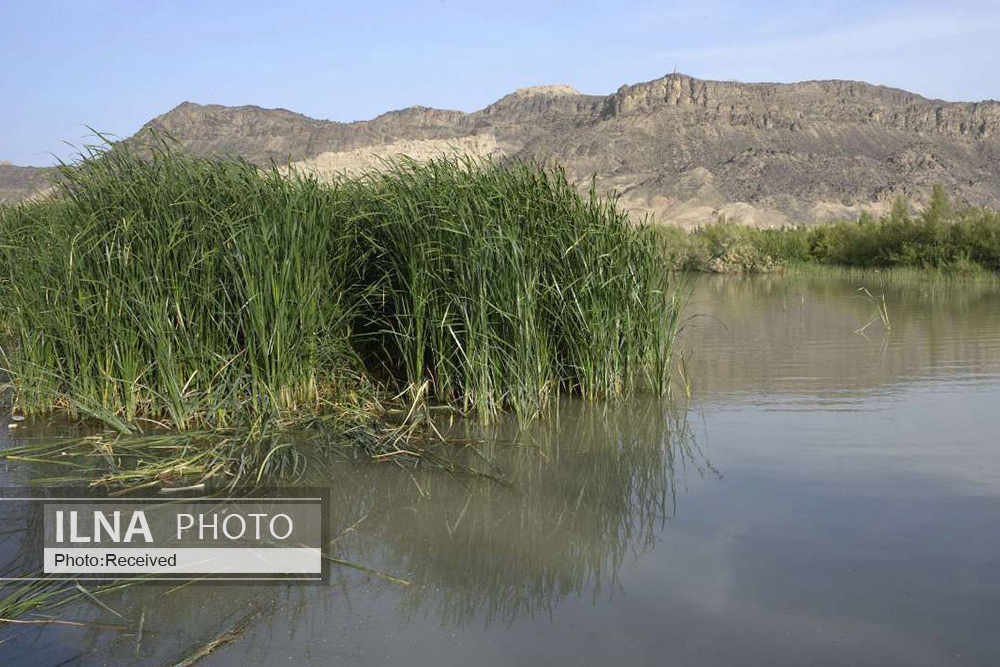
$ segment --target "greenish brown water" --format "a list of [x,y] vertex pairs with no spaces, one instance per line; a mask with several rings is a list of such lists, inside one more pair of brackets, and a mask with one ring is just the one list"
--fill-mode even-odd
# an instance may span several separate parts
[[[4,664],[170,664],[252,615],[239,640],[220,649],[199,664],[406,665],[580,664],[777,665],[993,665],[1000,661],[1000,444],[1000,294],[992,285],[917,283],[884,287],[892,331],[876,324],[856,335],[874,312],[851,279],[780,277],[699,279],[694,286],[682,347],[693,394],[688,411],[640,398],[612,408],[565,401],[553,417],[520,433],[512,424],[497,429],[482,452],[507,485],[365,461],[333,463],[306,482],[332,487],[334,555],[412,582],[408,587],[346,568],[334,568],[330,587],[136,587],[105,598],[107,604],[132,621],[145,614],[144,636],[76,628],[15,628],[1,631],[0,657]],[[66,617],[106,622],[117,620],[87,605],[61,610]]]

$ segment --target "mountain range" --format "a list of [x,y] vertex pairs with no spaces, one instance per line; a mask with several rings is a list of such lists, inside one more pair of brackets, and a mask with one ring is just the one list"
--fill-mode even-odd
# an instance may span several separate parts
[[[145,125],[170,134],[186,150],[199,154],[234,154],[260,165],[294,163],[323,177],[377,166],[384,157],[405,154],[419,159],[446,152],[559,162],[582,188],[594,178],[600,191],[617,191],[623,204],[638,216],[651,214],[660,222],[691,226],[722,219],[761,226],[814,223],[857,216],[863,210],[885,211],[901,193],[918,207],[928,200],[933,184],[942,183],[954,199],[973,205],[1000,206],[1000,102],[949,102],[928,99],[906,91],[854,81],[832,80],[786,84],[709,81],[675,73],[654,80],[622,87],[608,95],[587,95],[565,85],[522,88],[473,113],[416,106],[386,113],[371,120],[343,123],[313,119],[287,110],[183,103]],[[0,199],[21,199],[44,187],[49,170],[0,164]]]

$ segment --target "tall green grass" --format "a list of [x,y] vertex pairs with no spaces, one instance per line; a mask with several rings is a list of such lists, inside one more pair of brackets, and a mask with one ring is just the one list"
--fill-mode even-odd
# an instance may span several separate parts
[[123,149],[105,152],[61,171],[64,177],[59,198],[7,211],[2,222],[3,296],[12,337],[4,353],[19,408],[29,413],[61,408],[102,419],[126,431],[140,417],[180,428],[199,423],[227,425],[245,417],[260,421],[313,404],[336,385],[345,356],[350,313],[343,305],[348,243],[336,212],[337,200],[314,180],[259,171],[248,163],[181,157],[161,148],[145,159]]
[[629,225],[613,199],[580,196],[558,168],[443,158],[422,164],[402,159],[366,176],[326,184],[293,171],[262,171],[245,162],[182,155],[159,143],[139,154],[120,145],[63,168],[57,196],[0,212],[0,295],[9,336],[2,349],[17,409],[31,414],[60,410],[99,419],[125,432],[147,421],[168,428],[258,426],[300,414],[358,407],[374,386],[393,392],[426,393],[484,418],[507,409],[531,416],[559,391],[594,398],[620,396],[642,381],[662,390],[680,308],[663,267],[660,241],[650,230]]
[[368,344],[375,363],[413,389],[427,380],[436,396],[485,416],[507,409],[533,414],[558,390],[574,392],[589,398],[620,396],[643,379],[662,389],[680,308],[665,272],[658,240],[651,230],[632,227],[613,199],[602,199],[593,192],[583,199],[559,170],[549,171],[528,165],[502,166],[468,160],[443,159],[424,164],[401,160],[389,170],[340,184],[364,256],[356,284],[369,288],[369,300],[362,309],[357,339]]

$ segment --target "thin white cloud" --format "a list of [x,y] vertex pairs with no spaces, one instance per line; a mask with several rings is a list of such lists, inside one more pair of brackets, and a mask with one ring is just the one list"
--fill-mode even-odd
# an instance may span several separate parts
[[863,23],[813,34],[805,37],[789,35],[789,39],[773,38],[769,40],[715,45],[705,47],[659,52],[656,57],[685,64],[724,64],[728,62],[747,63],[784,60],[791,62],[801,59],[851,58],[864,55],[901,53],[916,46],[984,33],[993,33],[1000,28],[1000,13],[959,16],[941,14],[885,16]]

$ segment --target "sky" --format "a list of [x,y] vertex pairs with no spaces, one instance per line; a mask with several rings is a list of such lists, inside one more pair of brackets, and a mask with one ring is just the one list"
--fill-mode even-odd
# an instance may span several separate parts
[[145,122],[184,101],[287,108],[312,117],[340,121],[368,119],[386,111],[416,105],[474,111],[523,85],[569,84],[588,94],[608,94],[624,84],[653,79],[675,71],[707,79],[786,82],[834,78],[864,80],[951,101],[1000,100],[1000,0],[817,0],[801,2],[707,0],[655,2],[589,2],[414,0],[329,2],[234,0],[64,0],[0,0],[0,158],[17,164],[46,165],[72,157],[82,145],[94,142],[89,128],[121,137],[132,135]]

